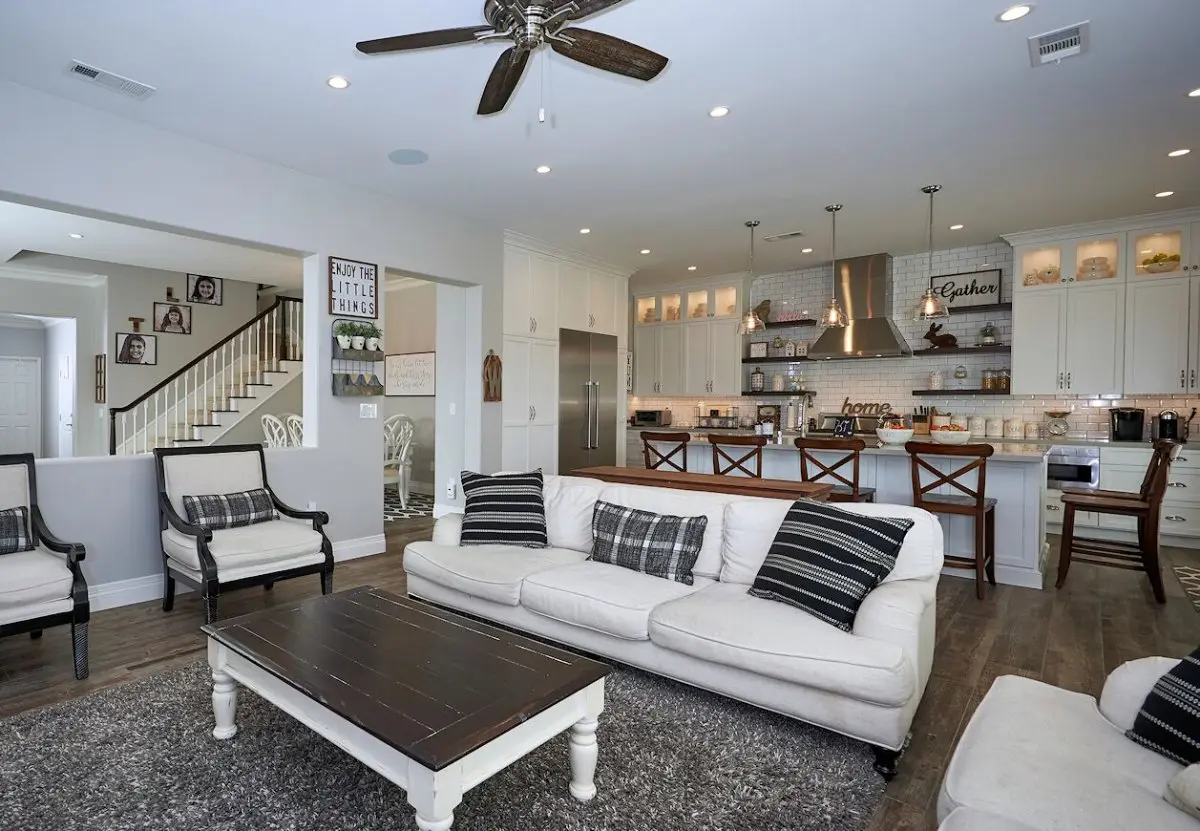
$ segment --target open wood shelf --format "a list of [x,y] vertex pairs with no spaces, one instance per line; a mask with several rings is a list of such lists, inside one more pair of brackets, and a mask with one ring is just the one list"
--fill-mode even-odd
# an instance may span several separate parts
[[743,397],[795,397],[809,395],[817,394],[812,390],[790,391],[775,391],[771,390],[755,391],[745,390],[742,394]]
[[778,322],[764,322],[766,329],[791,328],[796,327],[813,326],[817,325],[816,319],[801,319],[801,320]]
[[937,390],[913,390],[911,395],[918,396],[952,397],[973,395],[988,396],[1006,396],[1012,393],[1008,390],[963,389],[948,388]]
[[913,356],[935,356],[939,354],[968,353],[1011,353],[1012,347],[1008,344],[996,344],[992,345],[942,348],[935,347],[913,351]]
[[806,357],[779,357],[757,358],[743,358],[741,363],[754,365],[765,364],[786,364],[806,362],[811,361]]
[[952,307],[949,310],[951,316],[974,313],[985,312],[1011,312],[1013,307],[1012,302],[1003,303],[987,304],[956,309]]

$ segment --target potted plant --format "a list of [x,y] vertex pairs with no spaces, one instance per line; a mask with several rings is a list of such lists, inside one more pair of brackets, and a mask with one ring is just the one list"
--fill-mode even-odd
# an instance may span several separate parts
[[335,337],[340,348],[345,349],[351,348],[352,338],[357,324],[347,321],[341,321],[335,326],[334,331]]
[[351,349],[360,350],[364,349],[366,338],[370,330],[367,324],[351,324],[352,328],[351,339]]
[[373,323],[363,324],[366,334],[366,348],[371,351],[376,351],[380,349],[380,342],[383,332]]

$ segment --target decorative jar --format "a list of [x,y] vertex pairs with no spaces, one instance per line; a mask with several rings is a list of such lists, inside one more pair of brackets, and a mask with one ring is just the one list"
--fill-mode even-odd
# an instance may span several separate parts
[[750,390],[754,392],[760,392],[764,390],[764,386],[765,378],[764,374],[760,368],[756,367],[750,376]]

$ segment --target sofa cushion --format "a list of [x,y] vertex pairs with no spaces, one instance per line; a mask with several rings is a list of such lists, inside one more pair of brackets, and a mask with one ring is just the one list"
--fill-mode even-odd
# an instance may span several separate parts
[[[278,519],[246,526],[213,531],[208,548],[218,568],[218,576],[223,568],[250,568],[290,560],[300,556],[320,553],[323,541],[321,534],[313,530],[311,523],[288,519]],[[181,533],[171,527],[162,532],[163,549],[169,557],[195,571],[200,571],[200,562],[195,538]]]
[[29,525],[29,512],[27,506],[21,505],[0,510],[0,555],[31,550],[33,546]]
[[1176,774],[1169,782],[1164,792],[1164,798],[1169,804],[1193,817],[1200,819],[1200,764],[1193,764]]
[[707,516],[682,517],[659,514],[634,508],[613,505],[600,499],[595,505],[593,523],[594,542],[591,557],[596,562],[610,564],[640,572],[652,576],[691,585],[693,581],[692,570],[702,543]]
[[599,498],[612,504],[676,516],[707,516],[707,521],[702,546],[692,571],[694,575],[717,580],[721,570],[723,523],[726,505],[732,499],[738,498],[729,495],[630,485],[610,485],[601,491]]
[[7,609],[38,604],[70,598],[73,576],[63,557],[41,548],[6,554],[0,561],[0,609]]
[[844,631],[851,631],[858,609],[866,595],[890,572],[905,535],[913,523],[909,519],[868,517],[809,500],[799,500],[792,506],[779,528],[773,543],[749,593],[756,597],[790,604]]
[[[723,519],[724,534],[720,578],[722,582],[738,583],[748,586],[752,584],[781,525],[793,503],[785,500],[742,497],[728,502]],[[838,508],[868,517],[893,517],[912,520],[914,524],[906,534],[892,570],[881,582],[911,579],[927,579],[940,573],[943,560],[943,539],[941,526],[933,515],[926,511],[909,506],[865,503],[838,503]]]
[[209,530],[237,528],[278,519],[279,515],[274,506],[270,493],[264,487],[233,493],[195,495],[185,494],[182,501],[190,524]]
[[574,550],[553,548],[527,549],[505,546],[475,546],[471,547],[443,546],[428,542],[413,542],[405,548],[403,565],[406,572],[418,575],[438,585],[475,597],[514,607],[520,603],[522,581],[530,575],[558,566],[577,563],[585,559],[587,555]]
[[1196,831],[1196,821],[1166,803],[1161,796],[1165,785],[1181,766],[1124,738],[1099,712],[1094,698],[1017,676],[1001,676],[993,684],[968,723],[945,773],[939,805],[940,817],[961,806],[1006,817],[1039,829],[1085,829],[1089,831],[1127,831],[1134,828],[1160,831]]
[[900,646],[843,632],[792,606],[752,597],[744,585],[714,583],[686,597],[659,605],[650,613],[649,634],[652,643],[677,652],[786,681],[885,706],[899,707],[909,701],[917,690],[914,666]]
[[542,471],[538,470],[532,472],[489,476],[463,470],[461,476],[465,507],[460,542],[462,546],[502,545],[532,548],[543,548],[547,546],[547,536]]
[[600,480],[568,476],[546,475],[544,479],[544,495],[548,542],[551,547],[566,548],[588,553],[592,550],[592,523],[594,506],[602,489],[608,485]]
[[1040,831],[1038,829],[1005,817],[972,810],[968,808],[957,808],[938,827],[938,831]]
[[1143,702],[1132,727],[1125,735],[1133,741],[1184,765],[1200,762],[1200,647],[1159,678]]
[[628,640],[649,640],[648,624],[650,612],[660,604],[686,596],[712,581],[700,577],[695,585],[689,585],[594,561],[588,561],[542,571],[527,577],[521,589],[521,606],[543,616]]

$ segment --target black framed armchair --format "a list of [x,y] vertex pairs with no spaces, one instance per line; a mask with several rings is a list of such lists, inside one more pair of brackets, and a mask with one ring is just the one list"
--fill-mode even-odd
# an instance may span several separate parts
[[[206,623],[217,620],[219,595],[233,589],[260,585],[269,590],[277,580],[319,574],[322,594],[333,592],[333,547],[323,529],[330,519],[326,512],[300,510],[283,503],[269,485],[262,445],[232,445],[189,448],[162,448],[154,450],[164,567],[163,611],[172,611],[177,580],[195,589],[204,599]],[[257,491],[264,502],[254,507],[245,495]],[[204,513],[198,502],[218,506],[215,512]],[[240,497],[243,508],[230,508]]]
[[25,544],[8,553],[0,554],[0,636],[28,633],[34,641],[40,638],[44,629],[67,624],[71,625],[75,676],[81,680],[88,677],[88,626],[90,611],[87,585],[80,564],[86,557],[84,545],[60,540],[49,530],[39,508],[34,455],[30,454],[0,455],[0,511],[25,508],[21,521],[27,521]]

